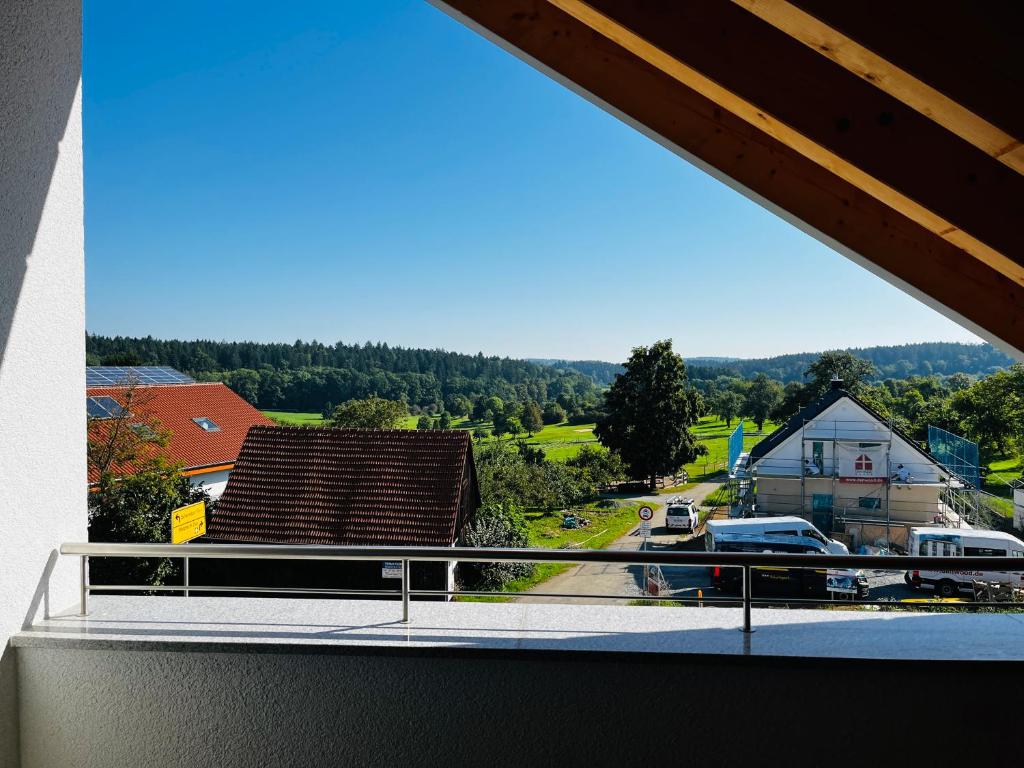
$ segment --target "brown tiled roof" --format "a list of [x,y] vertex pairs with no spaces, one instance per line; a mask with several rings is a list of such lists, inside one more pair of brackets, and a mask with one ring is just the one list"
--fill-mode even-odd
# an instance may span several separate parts
[[460,514],[466,493],[471,511],[480,505],[469,432],[445,430],[377,430],[259,426],[250,429],[224,493],[209,521],[208,539],[244,542],[335,544],[452,545],[458,538],[464,521]]
[[[145,411],[132,420],[148,422],[153,419],[170,432],[170,439],[167,447],[151,452],[183,464],[186,471],[199,468],[230,464],[236,460],[246,434],[252,425],[273,425],[273,422],[221,382],[152,386],[137,386],[134,392],[134,403],[143,403],[138,410]],[[126,386],[87,387],[86,397],[112,397],[121,404],[125,404]],[[90,437],[101,440],[110,422],[101,420],[89,420]],[[214,421],[219,428],[216,432],[206,432],[192,420],[204,416]],[[132,465],[115,467],[116,474],[131,474],[136,470]],[[98,478],[95,470],[90,470],[89,483],[97,482]]]

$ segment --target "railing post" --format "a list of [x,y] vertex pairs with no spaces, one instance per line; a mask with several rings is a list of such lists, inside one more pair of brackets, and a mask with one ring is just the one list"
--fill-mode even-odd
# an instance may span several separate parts
[[410,562],[407,558],[402,561],[402,623],[409,623],[409,601],[410,579]]
[[744,565],[742,568],[743,574],[742,578],[743,584],[743,589],[742,593],[743,599],[743,626],[740,630],[746,634],[750,634],[754,631],[751,626],[751,599],[752,587],[751,566]]
[[84,555],[80,557],[80,615],[83,616],[88,616],[88,595],[87,572],[87,565],[88,557]]
[[187,598],[189,597],[189,585],[190,581],[189,570],[189,557],[185,555],[184,560],[183,572],[184,578],[184,597]]

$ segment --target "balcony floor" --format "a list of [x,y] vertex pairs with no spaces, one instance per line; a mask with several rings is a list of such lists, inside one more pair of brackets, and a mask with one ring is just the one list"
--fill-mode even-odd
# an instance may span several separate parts
[[752,636],[738,631],[742,616],[739,608],[689,608],[523,604],[412,602],[410,624],[400,623],[400,606],[396,601],[239,598],[225,597],[127,597],[103,595],[90,599],[90,616],[64,615],[44,620],[12,638],[12,645],[23,647],[142,650],[197,650],[267,652],[364,652],[370,648],[421,654],[508,651],[751,655],[785,657],[948,660],[1024,660],[1024,614],[946,614],[796,609],[754,609]]

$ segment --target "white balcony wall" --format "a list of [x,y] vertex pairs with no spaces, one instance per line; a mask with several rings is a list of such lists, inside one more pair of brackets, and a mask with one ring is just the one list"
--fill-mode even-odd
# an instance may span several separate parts
[[0,586],[0,765],[16,765],[18,744],[13,657],[7,641],[32,615],[72,606],[77,595],[75,563],[68,557],[58,564],[53,550],[63,540],[82,540],[86,536],[84,380],[84,336],[85,328],[82,131],[81,110],[81,0],[5,0],[0,3],[0,512]]

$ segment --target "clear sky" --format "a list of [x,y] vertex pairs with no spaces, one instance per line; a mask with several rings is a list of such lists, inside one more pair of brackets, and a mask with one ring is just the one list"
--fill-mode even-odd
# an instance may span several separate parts
[[766,356],[779,353],[931,340],[977,341],[976,337],[731,190],[420,0],[264,2],[86,0],[84,86],[88,329],[94,333],[217,339],[367,341],[525,357],[623,360],[630,347],[670,336],[684,355]]

